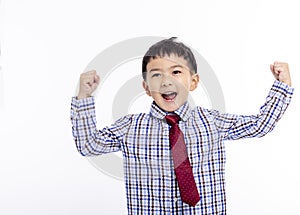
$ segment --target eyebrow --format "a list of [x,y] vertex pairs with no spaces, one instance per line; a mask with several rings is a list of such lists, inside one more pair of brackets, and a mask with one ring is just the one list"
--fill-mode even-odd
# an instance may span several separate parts
[[[168,69],[172,69],[177,67],[184,68],[182,65],[176,64],[178,65],[174,65],[168,68]],[[161,71],[161,69],[159,68],[154,68],[152,69],[148,72]]]

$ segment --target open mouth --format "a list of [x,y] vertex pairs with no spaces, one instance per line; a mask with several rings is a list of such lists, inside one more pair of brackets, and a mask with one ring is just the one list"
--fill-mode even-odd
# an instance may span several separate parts
[[177,95],[177,93],[175,92],[165,92],[167,93],[162,93],[162,96],[165,100],[170,101],[174,100]]

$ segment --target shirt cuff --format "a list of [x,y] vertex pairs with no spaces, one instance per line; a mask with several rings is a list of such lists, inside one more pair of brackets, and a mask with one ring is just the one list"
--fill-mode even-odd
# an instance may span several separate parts
[[284,103],[290,103],[294,90],[295,89],[289,86],[289,85],[284,83],[277,80],[275,80],[274,84],[273,84],[269,95],[271,96],[269,97],[276,97],[284,101]]
[[95,116],[95,104],[94,97],[90,97],[82,99],[77,99],[77,97],[72,97],[71,108],[71,116],[72,118],[76,118],[86,116]]

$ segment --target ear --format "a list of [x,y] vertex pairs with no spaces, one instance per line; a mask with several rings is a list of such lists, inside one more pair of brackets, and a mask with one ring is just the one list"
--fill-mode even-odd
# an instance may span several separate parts
[[200,80],[200,79],[198,74],[193,74],[192,77],[190,87],[190,91],[192,91],[196,89]]
[[151,96],[151,95],[148,84],[147,84],[145,80],[144,80],[142,84],[144,89],[145,89],[146,94],[149,96]]

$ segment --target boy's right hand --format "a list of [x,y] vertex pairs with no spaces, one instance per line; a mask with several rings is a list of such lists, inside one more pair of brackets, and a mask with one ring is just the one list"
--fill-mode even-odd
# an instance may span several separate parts
[[81,99],[90,97],[93,92],[95,91],[98,86],[100,82],[100,78],[97,74],[95,70],[92,70],[81,74],[80,77],[80,83],[79,92],[77,98],[77,99]]

